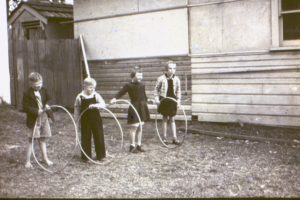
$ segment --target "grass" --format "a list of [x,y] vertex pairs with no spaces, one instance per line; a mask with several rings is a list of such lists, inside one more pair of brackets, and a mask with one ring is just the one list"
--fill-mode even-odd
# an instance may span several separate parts
[[[65,113],[61,112],[54,113],[57,120],[52,126],[53,136],[48,143],[49,157],[57,163],[50,169],[55,171],[64,167],[65,161],[70,163],[59,173],[52,174],[42,170],[33,160],[34,170],[24,168],[25,150],[27,142],[27,136],[25,122],[25,114],[19,112],[10,106],[1,106],[0,119],[0,197],[5,198],[121,198],[180,198],[189,197],[193,198],[200,197],[204,198],[215,197],[300,197],[300,144],[289,144],[243,140],[235,140],[228,138],[215,137],[199,134],[188,133],[185,142],[180,148],[168,149],[162,146],[154,129],[155,125],[153,121],[145,124],[143,142],[146,152],[135,154],[128,153],[129,143],[128,128],[125,120],[121,120],[124,131],[124,149],[120,149],[120,142],[114,143],[107,142],[107,148],[115,158],[109,157],[103,162],[98,165],[89,162],[85,163],[81,161],[79,147],[73,151],[75,140],[74,128]],[[295,138],[299,140],[300,136],[297,130],[270,128],[249,125],[242,127],[230,124],[196,123],[193,128],[197,127],[202,129],[254,135],[259,131],[264,136],[272,135],[276,132],[280,132],[279,137]],[[104,119],[104,128],[107,139],[113,134],[117,140],[120,132],[113,119]],[[113,151],[114,146],[118,151]]]

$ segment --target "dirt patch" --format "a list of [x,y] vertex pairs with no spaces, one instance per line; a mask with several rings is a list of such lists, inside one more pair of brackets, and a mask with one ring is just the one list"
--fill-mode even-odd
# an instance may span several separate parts
[[[53,123],[53,136],[48,145],[49,155],[57,163],[50,170],[58,170],[64,167],[65,161],[70,163],[59,173],[51,174],[43,170],[33,160],[34,170],[24,168],[25,150],[27,142],[25,122],[25,115],[8,106],[1,106],[0,119],[0,197],[20,198],[30,198],[34,197],[45,198],[147,198],[174,197],[294,197],[300,197],[300,157],[299,153],[300,147],[300,135],[298,129],[291,129],[246,125],[242,127],[238,124],[194,123],[188,126],[200,130],[206,130],[253,136],[278,138],[296,142],[286,143],[263,141],[240,140],[223,137],[214,137],[203,134],[196,134],[188,133],[184,143],[181,147],[174,149],[168,149],[162,146],[155,131],[155,125],[153,121],[145,124],[143,141],[146,153],[133,154],[127,153],[129,142],[128,131],[125,120],[121,120],[124,131],[124,150],[118,149],[111,155],[115,158],[109,158],[100,165],[85,163],[80,160],[80,152],[78,148],[74,150],[75,142],[74,128],[70,120],[65,113],[61,112],[54,113],[61,123],[57,122]],[[113,119],[104,119],[106,138],[113,136],[117,139],[120,132]],[[114,148],[120,148],[118,140]],[[113,148],[108,151],[113,152]]]

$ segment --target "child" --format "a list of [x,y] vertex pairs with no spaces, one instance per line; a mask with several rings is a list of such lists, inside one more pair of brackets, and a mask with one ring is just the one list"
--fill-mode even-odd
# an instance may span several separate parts
[[[175,75],[176,69],[176,65],[177,64],[172,61],[168,61],[168,63],[165,69],[164,75],[161,75],[157,80],[154,91],[155,101],[157,103],[158,107],[158,112],[162,114],[163,116],[163,140],[166,144],[167,142],[167,126],[168,118],[170,119],[173,136],[173,144],[177,144],[176,145],[180,144],[179,140],[177,139],[176,128],[174,117],[176,114],[177,110],[177,106],[179,106],[180,106],[181,96],[181,92],[180,79],[176,76]],[[170,99],[164,99],[165,97],[169,97],[173,98],[177,100],[178,104],[177,103]]]
[[[74,109],[74,117],[77,122],[80,115],[85,109],[89,108],[81,117],[81,123],[80,121],[81,129],[81,141],[82,147],[85,153],[91,158],[92,154],[91,145],[92,134],[93,136],[94,142],[96,155],[96,159],[100,161],[106,156],[105,145],[104,140],[102,119],[100,115],[99,108],[106,106],[104,101],[102,97],[95,91],[96,85],[96,81],[92,78],[85,78],[83,84],[83,91],[77,95],[75,102]],[[82,161],[89,161],[82,151],[81,155]]]
[[[143,80],[143,75],[139,67],[137,66],[136,66],[130,75],[131,79],[131,82],[125,84],[121,90],[118,93],[111,101],[111,103],[115,103],[117,99],[124,95],[128,92],[131,102],[131,103],[137,111],[139,115],[143,125],[145,121],[149,120],[150,118],[149,111],[147,105],[147,97],[145,91],[145,85],[141,83],[142,78]],[[145,151],[142,147],[141,141],[142,139],[142,134],[141,127],[139,122],[138,117],[132,107],[130,106],[128,110],[128,116],[127,123],[131,126],[130,130],[131,140],[131,144],[129,150],[132,153],[145,152]],[[137,145],[136,147],[135,141],[135,137],[137,134]]]
[[24,93],[23,98],[23,109],[26,113],[27,117],[26,122],[27,127],[31,129],[28,140],[29,142],[27,148],[26,158],[26,162],[25,167],[28,168],[32,168],[31,159],[31,155],[33,150],[32,148],[32,144],[33,130],[36,123],[36,125],[34,136],[38,141],[41,150],[43,158],[47,165],[49,166],[53,165],[53,162],[49,160],[47,154],[46,139],[51,137],[51,132],[47,114],[46,111],[50,111],[50,107],[47,103],[50,99],[46,89],[43,86],[43,80],[41,75],[37,72],[33,72],[28,76],[30,88]]

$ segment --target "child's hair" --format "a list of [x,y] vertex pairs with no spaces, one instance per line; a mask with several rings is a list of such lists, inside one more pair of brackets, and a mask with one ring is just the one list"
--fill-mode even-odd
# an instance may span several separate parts
[[97,84],[95,80],[95,79],[88,77],[86,78],[85,78],[83,82],[83,86],[88,86],[93,85],[95,88]]
[[140,67],[138,66],[134,66],[134,67],[130,74],[130,77],[133,78],[135,77],[136,73],[141,73],[142,72]]
[[168,70],[169,64],[172,64],[176,66],[176,63],[174,61],[170,60],[167,62],[167,65],[165,65],[165,70]]
[[40,74],[37,72],[31,72],[28,77],[28,78],[30,82],[34,82],[43,81],[43,79],[41,75],[42,74]]

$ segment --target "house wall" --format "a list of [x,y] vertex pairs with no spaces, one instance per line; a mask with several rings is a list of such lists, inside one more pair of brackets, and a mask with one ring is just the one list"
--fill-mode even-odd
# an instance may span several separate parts
[[[132,70],[134,65],[138,65],[142,68],[143,76],[143,83],[145,84],[146,94],[149,99],[154,99],[153,93],[155,84],[158,76],[162,75],[165,66],[168,60],[174,60],[177,64],[177,70],[176,75],[181,79],[182,93],[182,104],[184,107],[188,119],[191,119],[191,108],[190,104],[191,100],[190,95],[191,89],[190,58],[187,56],[177,56],[173,57],[153,58],[122,59],[99,61],[89,61],[90,72],[92,76],[96,80],[98,84],[96,89],[101,95],[104,98],[105,102],[109,102],[118,92],[122,88],[124,84],[131,81],[130,77],[130,73]],[[128,104],[122,105],[119,103],[108,108],[115,113],[119,117],[127,118]],[[155,118],[156,109],[156,105],[149,105],[150,117]],[[182,110],[178,108],[176,119],[185,119]],[[121,98],[124,99],[128,99],[127,94]]]
[[[102,19],[98,19],[94,17],[101,17],[119,14],[129,13],[154,9],[170,7],[181,5],[187,1],[150,1],[146,3],[145,1],[134,1],[130,0],[120,1],[114,0],[110,1],[106,0],[97,1],[93,0],[80,0],[74,2],[75,34],[75,38],[82,34],[86,44],[87,58],[90,60],[104,59],[133,58],[140,57],[178,55],[188,54],[188,35],[187,12],[186,8],[180,9],[157,12],[153,12],[131,15]],[[75,20],[93,18],[94,20],[79,22]]]
[[[75,39],[82,33],[84,41],[87,57],[91,71],[91,76],[97,80],[98,84],[97,89],[103,96],[106,101],[109,101],[126,82],[130,81],[129,75],[133,66],[137,65],[141,66],[144,72],[144,77],[143,81],[146,86],[146,92],[149,98],[153,98],[154,85],[158,76],[162,75],[167,61],[171,59],[177,62],[177,71],[182,81],[184,103],[188,114],[190,114],[191,77],[190,72],[190,59],[188,56],[188,33],[187,8],[179,8],[186,4],[186,0],[146,0],[78,0],[74,2],[74,19]],[[115,108],[114,112],[118,113],[118,117],[126,117],[127,110],[126,105],[121,105],[121,108]],[[156,111],[155,106],[150,106],[151,118]],[[177,7],[177,9],[169,10],[154,11],[152,10],[170,8]],[[182,113],[178,111],[180,119],[184,119]]]
[[[272,35],[271,32],[271,0],[254,0],[248,1],[242,0],[228,3],[214,4],[190,8],[190,15],[191,50],[192,54],[191,64],[192,84],[192,114],[198,116],[198,121],[225,122],[240,122],[260,124],[280,126],[299,126],[300,122],[300,99],[299,86],[300,82],[299,75],[300,51],[270,51]],[[210,1],[190,1],[190,3],[206,3]]]
[[[185,71],[191,74],[191,91],[192,99],[191,103],[192,115],[197,116],[199,121],[222,122],[240,122],[272,125],[293,126],[299,126],[300,119],[299,110],[300,103],[299,84],[299,66],[300,60],[299,50],[287,51],[272,51],[272,21],[271,0],[234,0],[230,1],[216,0],[162,1],[122,0],[117,1],[78,0],[74,4],[75,23],[75,38],[83,33],[89,61],[95,61],[135,57],[152,56],[157,57],[169,54],[184,54],[189,53],[191,71]],[[169,7],[182,6],[184,7],[172,10],[106,18],[104,16],[118,15],[126,13]],[[183,6],[189,4],[188,8]],[[134,64],[134,60],[129,61]]]
[[[241,0],[236,2],[206,5],[195,7],[190,7],[190,28],[191,54],[215,53],[232,52],[249,51],[265,49],[269,48],[271,40],[271,30],[270,23],[271,19],[270,0],[251,0],[249,1]],[[191,5],[202,2],[204,1],[190,1]]]

